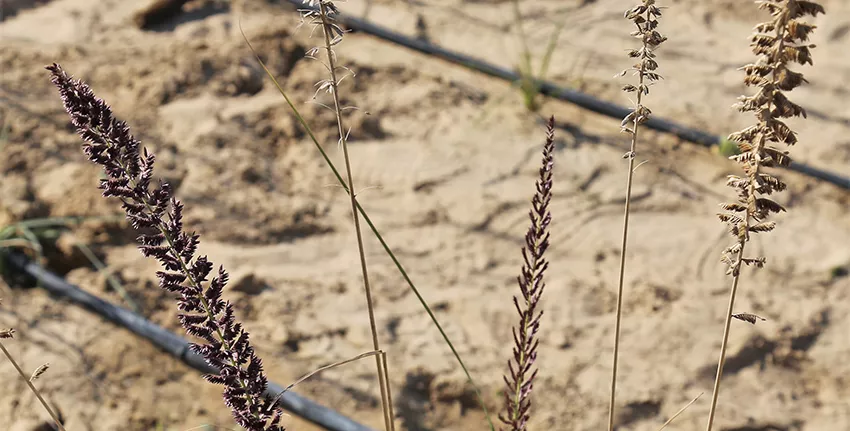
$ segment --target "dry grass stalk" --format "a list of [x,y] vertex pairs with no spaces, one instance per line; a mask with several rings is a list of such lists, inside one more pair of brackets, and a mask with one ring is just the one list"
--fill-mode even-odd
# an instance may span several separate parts
[[[39,367],[39,369],[44,368],[41,373],[37,370],[31,377],[27,377],[23,370],[2,342],[0,342],[0,348],[7,359],[13,366],[16,370],[21,378],[22,378],[50,416],[57,429],[61,431],[65,431],[64,424],[61,414],[57,414],[54,410],[50,408],[40,392],[34,385],[33,381],[37,378],[36,373],[40,375],[46,370],[46,366]],[[11,327],[10,329],[0,330],[0,339],[13,339],[15,330]]]
[[525,237],[525,245],[522,249],[524,263],[519,277],[517,278],[522,298],[514,297],[513,301],[520,318],[518,326],[513,328],[514,347],[512,361],[508,361],[509,374],[503,375],[506,385],[504,413],[499,416],[500,420],[508,426],[510,431],[518,431],[525,430],[530,416],[531,394],[537,371],[533,366],[537,356],[538,334],[542,310],[537,309],[545,286],[543,275],[549,264],[544,255],[549,245],[549,236],[548,227],[551,221],[549,206],[552,195],[552,178],[554,143],[554,117],[550,117],[547,129],[547,136],[543,151],[542,161],[529,215],[530,225]]
[[[304,16],[313,24],[321,27],[324,38],[324,45],[327,61],[325,65],[329,72],[329,79],[319,81],[317,93],[324,90],[331,94],[333,101],[333,108],[337,121],[339,140],[343,153],[351,208],[365,292],[373,346],[374,351],[382,351],[378,336],[372,293],[367,267],[362,233],[361,229],[348,147],[347,135],[343,119],[343,111],[338,92],[340,79],[337,72],[346,68],[338,65],[333,47],[341,43],[345,31],[334,22],[334,17],[339,11],[331,0],[305,0],[309,6],[318,6],[318,9],[304,10]],[[375,357],[381,395],[383,412],[386,430],[394,430],[394,418],[393,405],[385,356],[377,354]],[[308,52],[308,57],[316,53],[321,49],[317,47]]]
[[624,156],[628,161],[627,186],[619,271],[613,360],[609,406],[608,430],[613,431],[616,397],[616,388],[622,315],[623,292],[632,185],[635,168],[636,148],[638,137],[639,125],[647,121],[652,112],[642,104],[642,96],[649,94],[649,86],[663,77],[656,72],[658,65],[653,51],[667,39],[657,31],[658,19],[661,15],[661,11],[654,0],[645,0],[625,12],[625,18],[633,22],[637,29],[630,34],[643,42],[641,48],[630,50],[628,56],[639,61],[631,67],[621,72],[620,77],[632,70],[639,80],[637,85],[629,84],[623,86],[623,92],[636,94],[635,108],[624,118],[621,124],[622,131],[631,135],[630,150]]
[[697,401],[704,393],[700,393],[687,404],[679,410],[666,421],[657,431],[662,431],[687,409]]
[[802,74],[788,69],[788,63],[812,64],[810,49],[815,46],[806,43],[815,26],[798,20],[807,15],[814,17],[825,12],[822,6],[812,1],[790,0],[763,0],[755,2],[772,15],[772,20],[756,25],[751,40],[752,51],[759,57],[755,63],[744,66],[746,85],[758,88],[753,96],[741,96],[736,107],[742,112],[753,112],[757,120],[756,124],[730,135],[729,140],[736,142],[741,154],[729,157],[742,165],[744,177],[730,175],[726,184],[736,190],[738,197],[737,202],[721,204],[726,212],[718,214],[721,220],[729,225],[730,232],[737,241],[724,250],[722,260],[728,267],[727,273],[733,277],[723,333],[723,337],[706,430],[712,431],[732,316],[755,324],[757,316],[745,313],[732,315],[743,264],[761,267],[765,264],[765,257],[744,257],[745,248],[751,233],[768,232],[774,229],[776,223],[766,220],[770,214],[785,211],[782,206],[765,196],[784,190],[787,186],[781,180],[763,171],[763,168],[788,165],[792,162],[787,152],[771,144],[794,145],[797,141],[796,135],[781,119],[807,115],[802,107],[792,102],[783,94],[807,82]]

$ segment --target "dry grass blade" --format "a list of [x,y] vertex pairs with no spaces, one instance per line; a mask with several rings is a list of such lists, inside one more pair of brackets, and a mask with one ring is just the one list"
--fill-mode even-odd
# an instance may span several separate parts
[[701,393],[698,395],[667,420],[657,431],[662,431],[670,424],[680,415],[688,408],[698,400],[704,393]]
[[18,247],[25,248],[29,249],[34,252],[38,251],[38,248],[35,247],[31,241],[25,239],[15,238],[11,238],[13,239],[0,240],[0,249],[5,248]]
[[278,401],[283,394],[292,389],[299,384],[324,371],[344,365],[372,356],[385,356],[385,353],[381,351],[370,351],[345,360],[340,361],[320,367],[304,375],[289,385],[274,399],[275,403]]

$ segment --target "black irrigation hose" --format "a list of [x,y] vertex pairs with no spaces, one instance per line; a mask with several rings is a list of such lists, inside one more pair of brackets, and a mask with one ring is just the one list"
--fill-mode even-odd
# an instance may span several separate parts
[[[129,310],[112,304],[86,292],[75,286],[68,283],[57,275],[41,267],[22,254],[14,252],[5,253],[8,263],[17,270],[37,280],[40,287],[57,296],[99,315],[115,324],[126,328],[135,334],[146,339],[159,348],[179,359],[189,366],[203,373],[217,374],[218,370],[206,363],[202,357],[189,349],[187,340],[153,323],[141,316]],[[301,396],[291,391],[287,391],[280,398],[278,403],[280,407],[312,423],[331,431],[375,431],[333,410]],[[275,397],[283,391],[283,387],[270,381],[265,395]]]
[[[337,20],[351,30],[362,32],[437,58],[498,78],[511,82],[516,82],[522,79],[521,74],[463,54],[445,49],[423,40],[404,35],[362,19],[340,13]],[[548,81],[535,80],[542,94],[560,100],[572,103],[580,107],[605,116],[621,119],[631,113],[630,109],[594,97],[576,90],[560,87]],[[683,140],[709,147],[720,142],[720,137],[697,129],[691,128],[657,117],[653,117],[644,124],[651,129],[672,134]],[[799,162],[795,162],[786,168],[830,183],[845,189],[850,189],[850,178]],[[285,0],[291,4],[300,8],[308,9],[302,0]]]

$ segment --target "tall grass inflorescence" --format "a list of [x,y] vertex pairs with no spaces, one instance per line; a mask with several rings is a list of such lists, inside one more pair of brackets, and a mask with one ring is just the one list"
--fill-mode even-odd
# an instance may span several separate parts
[[69,77],[57,63],[46,67],[52,74],[52,82],[58,87],[65,109],[78,133],[85,142],[82,149],[91,161],[103,166],[108,177],[99,184],[104,196],[120,198],[128,219],[135,229],[142,231],[138,238],[139,248],[146,257],[155,257],[166,269],[157,273],[161,288],[179,294],[178,307],[182,312],[177,316],[187,333],[202,339],[205,343],[191,343],[192,350],[202,355],[208,363],[221,371],[203,376],[209,382],[224,385],[223,397],[237,424],[251,431],[280,431],[285,429],[279,425],[282,413],[273,401],[263,396],[268,383],[261,363],[249,341],[249,335],[235,319],[233,304],[220,298],[229,276],[220,266],[216,276],[207,281],[214,267],[206,256],[194,257],[200,236],[184,231],[182,221],[183,204],[173,196],[173,191],[169,184],[159,181],[158,185],[152,187],[154,158],[132,135],[126,123],[115,118],[109,106],[94,94],[87,84]]
[[508,361],[508,374],[504,375],[506,385],[504,413],[500,415],[500,420],[508,426],[510,431],[518,431],[525,430],[530,416],[531,394],[537,371],[533,366],[537,356],[538,334],[542,312],[538,307],[545,285],[543,275],[549,264],[544,255],[549,246],[549,235],[548,228],[551,221],[549,206],[552,195],[552,178],[554,143],[554,117],[550,117],[547,128],[547,135],[543,151],[542,162],[536,184],[536,191],[531,201],[532,207],[529,213],[530,225],[525,237],[525,245],[522,249],[523,263],[520,275],[517,279],[522,298],[514,296],[513,301],[519,316],[519,324],[513,328],[514,345],[512,361]]
[[754,112],[758,123],[728,136],[730,140],[737,143],[740,153],[729,158],[741,164],[744,176],[729,175],[727,185],[737,192],[737,202],[721,204],[726,212],[718,214],[721,220],[728,224],[735,242],[724,250],[722,260],[728,267],[727,273],[733,277],[723,335],[706,431],[712,431],[732,317],[754,323],[757,316],[746,313],[732,315],[739,282],[742,264],[762,267],[765,263],[765,257],[745,257],[745,247],[752,233],[768,232],[774,229],[776,223],[767,220],[770,214],[786,210],[767,196],[785,189],[787,185],[762,169],[777,166],[788,166],[791,162],[788,152],[777,148],[772,144],[794,145],[797,141],[796,135],[781,119],[807,115],[802,107],[792,102],[783,94],[807,82],[802,74],[788,69],[788,63],[812,64],[810,49],[815,47],[806,43],[815,26],[797,20],[806,15],[814,17],[825,12],[822,6],[812,1],[784,0],[759,0],[759,8],[767,10],[772,16],[772,20],[756,25],[751,38],[752,51],[759,57],[755,63],[744,66],[746,85],[758,88],[753,96],[741,96],[736,107],[740,112]]
[[632,187],[634,174],[639,125],[647,121],[652,112],[642,104],[642,96],[649,94],[649,88],[652,83],[663,78],[656,72],[658,65],[653,51],[667,39],[657,31],[658,19],[661,15],[661,11],[654,0],[645,0],[625,12],[624,17],[632,22],[637,29],[630,34],[642,42],[642,47],[628,51],[628,57],[639,60],[630,68],[622,71],[618,76],[623,76],[631,70],[638,78],[638,85],[628,84],[623,87],[623,92],[636,94],[635,108],[621,122],[622,131],[631,135],[630,150],[623,157],[628,160],[627,185],[619,269],[613,360],[610,390],[608,431],[614,431],[614,421],[622,313],[625,267]]

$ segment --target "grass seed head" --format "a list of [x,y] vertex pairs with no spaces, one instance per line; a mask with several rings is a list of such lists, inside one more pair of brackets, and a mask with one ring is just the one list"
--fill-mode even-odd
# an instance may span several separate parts
[[630,34],[642,42],[642,47],[628,51],[628,57],[639,60],[629,68],[622,71],[618,76],[624,76],[630,71],[639,78],[638,85],[627,84],[622,87],[623,92],[636,94],[637,100],[634,108],[623,120],[621,124],[622,131],[634,135],[638,125],[647,121],[651,115],[651,111],[641,104],[642,96],[648,95],[650,87],[654,82],[664,78],[655,71],[659,68],[654,51],[668,39],[657,31],[659,24],[658,20],[661,16],[661,8],[656,5],[654,0],[643,0],[641,4],[636,5],[625,12],[625,18],[633,22],[637,29]]
[[[742,112],[752,112],[756,118],[756,124],[729,135],[728,140],[737,144],[739,152],[729,157],[742,165],[744,177],[731,177],[727,184],[737,191],[737,202],[723,205],[727,210],[746,213],[740,217],[727,213],[719,215],[722,221],[730,225],[730,231],[741,244],[749,240],[749,234],[774,230],[775,223],[766,220],[770,214],[786,211],[781,205],[763,196],[784,190],[786,184],[770,174],[763,172],[763,168],[789,165],[791,161],[787,151],[777,148],[780,143],[790,147],[798,142],[796,135],[783,120],[792,117],[806,117],[805,109],[790,100],[785,93],[807,82],[802,73],[791,70],[788,66],[794,63],[802,65],[812,64],[811,50],[815,46],[805,43],[816,26],[800,21],[803,16],[815,16],[824,13],[824,8],[814,1],[790,0],[763,0],[758,2],[760,8],[771,13],[771,20],[756,25],[750,39],[752,51],[758,57],[756,61],[743,67],[745,85],[756,88],[755,95],[741,96],[735,107]],[[729,247],[724,253],[723,261],[729,265],[729,274],[737,275],[742,263],[763,266],[764,258],[743,258],[738,255],[742,247]]]

